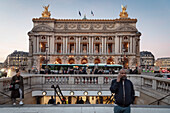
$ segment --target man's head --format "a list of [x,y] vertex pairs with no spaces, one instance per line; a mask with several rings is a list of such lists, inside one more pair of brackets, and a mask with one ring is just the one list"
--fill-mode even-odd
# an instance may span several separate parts
[[126,74],[126,70],[125,69],[121,69],[119,73],[122,77],[121,79],[123,79],[123,80],[127,78]]
[[16,75],[19,76],[20,74],[20,72],[18,68],[16,71]]

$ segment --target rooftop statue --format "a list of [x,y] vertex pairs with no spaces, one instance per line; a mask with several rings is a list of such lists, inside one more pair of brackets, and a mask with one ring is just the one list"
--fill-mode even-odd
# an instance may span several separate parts
[[42,14],[42,17],[50,17],[51,15],[50,11],[48,11],[49,5],[47,6],[43,6],[44,10]]
[[122,9],[122,13],[121,11],[119,16],[121,17],[119,18],[128,18],[128,15],[126,11],[127,7],[127,5],[125,6],[121,5]]

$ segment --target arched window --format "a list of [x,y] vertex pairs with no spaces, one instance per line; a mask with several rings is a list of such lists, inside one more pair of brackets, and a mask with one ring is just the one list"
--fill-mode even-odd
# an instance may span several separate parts
[[73,36],[72,38],[71,36],[70,40],[74,40]]
[[96,37],[96,40],[99,40],[99,37]]

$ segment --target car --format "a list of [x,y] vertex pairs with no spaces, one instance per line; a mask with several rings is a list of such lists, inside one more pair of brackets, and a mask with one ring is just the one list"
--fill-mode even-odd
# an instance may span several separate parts
[[3,77],[7,77],[7,72],[3,71],[0,71],[0,78]]
[[162,73],[169,73],[169,71],[165,69],[164,70],[163,68]]
[[168,74],[163,74],[163,78],[170,79],[170,73]]

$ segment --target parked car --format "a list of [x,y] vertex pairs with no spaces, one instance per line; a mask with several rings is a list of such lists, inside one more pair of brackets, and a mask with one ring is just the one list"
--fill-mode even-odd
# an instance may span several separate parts
[[155,77],[159,77],[163,78],[170,79],[170,73],[161,73],[163,74],[159,74],[155,75]]
[[163,74],[163,78],[170,79],[170,73],[168,74]]
[[169,73],[169,71],[165,69],[164,70],[163,68],[162,73]]
[[7,77],[7,72],[5,71],[0,71],[0,78],[3,77]]

